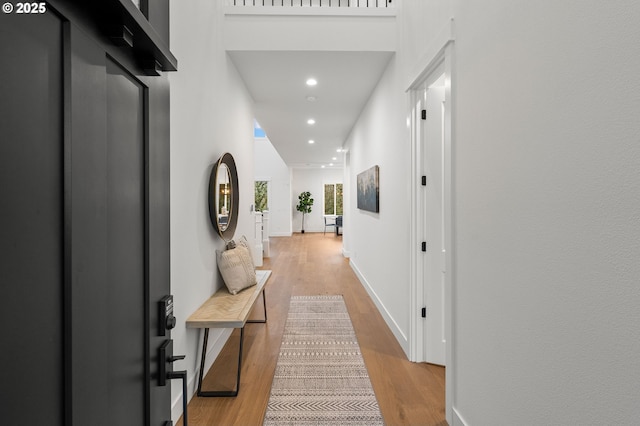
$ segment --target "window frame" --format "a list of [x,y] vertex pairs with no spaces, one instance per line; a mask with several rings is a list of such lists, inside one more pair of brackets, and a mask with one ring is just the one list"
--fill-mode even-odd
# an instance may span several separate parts
[[[343,201],[344,197],[343,193],[344,191],[344,183],[337,181],[339,182],[327,182],[323,183],[323,192],[322,190],[323,197],[323,217],[335,217],[340,216],[344,214],[343,202],[339,204],[341,205],[343,211],[338,214],[338,186],[339,184],[342,188],[341,196]],[[333,185],[333,213],[327,213],[327,203],[326,190],[328,185]]]

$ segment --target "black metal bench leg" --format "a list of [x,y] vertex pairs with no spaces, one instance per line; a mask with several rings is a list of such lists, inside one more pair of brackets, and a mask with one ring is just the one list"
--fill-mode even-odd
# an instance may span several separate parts
[[[238,364],[236,386],[236,390],[228,391],[202,390],[202,386],[209,332],[209,328],[205,328],[203,343],[197,392],[197,396],[202,397],[234,397],[238,395],[240,384],[242,359],[244,336],[244,326],[240,330],[240,340],[238,358]],[[257,323],[266,323],[267,319],[266,296],[264,289],[262,291],[264,314],[264,320],[249,320],[246,322]]]
[[200,367],[198,384],[197,391],[197,395],[200,396],[202,391],[201,390],[202,383],[203,379],[203,375],[207,348],[209,332],[209,328],[205,328],[204,331],[203,344],[201,358],[201,362]]
[[267,316],[266,299],[266,295],[264,287],[262,290],[263,303],[264,315],[264,320],[247,320],[248,323],[266,323],[267,321]]
[[200,397],[233,397],[237,396],[240,388],[241,369],[243,348],[244,332],[244,326],[240,330],[240,340],[238,358],[238,364],[236,385],[236,389],[230,391],[202,390],[202,384],[204,367],[205,363],[206,349],[209,329],[205,329],[205,333],[203,343],[203,353],[201,359],[201,366],[198,385],[197,395]]

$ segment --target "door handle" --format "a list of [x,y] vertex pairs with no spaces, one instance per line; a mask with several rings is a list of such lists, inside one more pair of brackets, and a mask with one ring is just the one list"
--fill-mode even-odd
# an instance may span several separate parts
[[183,413],[183,426],[188,426],[188,415],[187,376],[187,370],[173,371],[173,362],[185,359],[185,355],[173,356],[173,341],[168,338],[158,349],[158,360],[159,364],[158,373],[158,386],[166,386],[167,380],[171,380],[178,379],[182,380],[182,391]]
[[188,409],[187,384],[187,370],[181,370],[179,371],[171,371],[167,372],[167,379],[178,379],[182,380],[182,391],[183,413],[183,426],[188,426],[188,412],[187,407]]

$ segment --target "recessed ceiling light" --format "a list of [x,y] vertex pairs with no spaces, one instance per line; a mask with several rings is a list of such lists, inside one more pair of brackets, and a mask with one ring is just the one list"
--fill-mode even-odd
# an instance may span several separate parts
[[309,145],[310,144],[314,144],[316,142],[313,140],[308,140]]
[[310,102],[314,102],[317,101],[317,97],[315,96],[311,96],[311,95],[306,97],[306,100]]
[[334,163],[330,163],[329,166],[334,166]]
[[325,168],[325,165],[322,165],[321,168]]
[[315,124],[316,121],[315,120],[311,118],[312,119],[308,119],[307,122],[310,126],[311,125]]
[[317,80],[313,78],[309,78],[308,80],[307,78],[306,84],[309,86],[313,86],[317,85]]
[[332,157],[332,160],[336,161],[337,159],[337,157]]

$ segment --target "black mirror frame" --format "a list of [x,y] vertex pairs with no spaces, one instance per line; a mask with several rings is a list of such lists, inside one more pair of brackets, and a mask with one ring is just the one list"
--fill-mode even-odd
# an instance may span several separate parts
[[[213,166],[210,177],[209,184],[208,198],[210,219],[213,226],[223,240],[228,241],[232,240],[237,226],[239,201],[239,193],[238,178],[236,166],[233,156],[229,153],[224,153]],[[229,172],[231,188],[231,208],[229,212],[227,226],[223,231],[219,221],[217,212],[219,207],[216,204],[216,195],[218,186],[217,177],[218,169],[223,164],[227,166]]]

